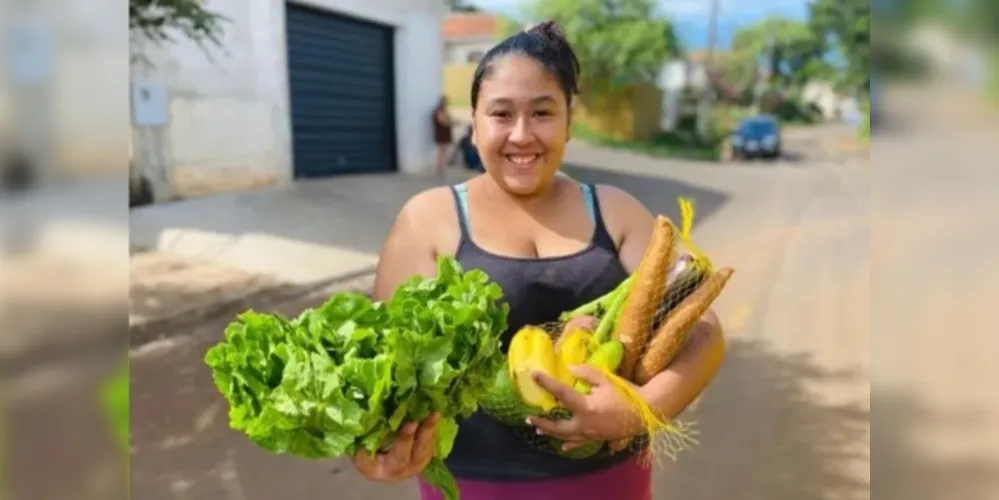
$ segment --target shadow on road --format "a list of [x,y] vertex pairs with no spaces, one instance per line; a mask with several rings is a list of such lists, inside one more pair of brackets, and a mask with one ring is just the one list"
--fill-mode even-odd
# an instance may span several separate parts
[[722,370],[698,407],[683,417],[695,421],[700,443],[698,447],[680,456],[676,464],[668,464],[656,479],[656,498],[682,498],[690,500],[737,498],[744,500],[852,500],[869,499],[869,483],[866,479],[868,410],[858,405],[827,405],[811,394],[809,385],[856,381],[860,375],[848,373],[829,373],[815,366],[806,356],[783,356],[769,352],[764,343],[736,340],[730,342],[728,355]]
[[14,379],[5,378],[5,419],[6,489],[7,498],[25,499],[124,500],[128,498],[127,483],[127,456],[113,433],[113,421],[103,405],[102,396],[105,382],[121,359],[121,342],[124,332],[119,332],[117,346],[102,353],[79,352],[73,361],[49,362],[46,366]]
[[934,431],[942,428],[957,429],[963,434],[972,433],[990,417],[970,411],[952,410],[945,414],[932,410],[913,394],[875,390],[872,396],[878,407],[876,417],[872,417],[872,427],[878,427],[872,438],[871,448],[877,452],[871,466],[871,476],[878,476],[877,489],[872,488],[872,496],[876,498],[905,498],[909,500],[933,500],[945,498],[968,500],[984,500],[995,499],[999,488],[999,462],[982,458],[963,457],[950,459],[929,457],[924,444]]
[[605,184],[617,187],[631,194],[644,203],[653,214],[661,214],[669,217],[679,225],[681,220],[677,201],[677,197],[687,197],[694,201],[696,208],[695,224],[700,223],[714,215],[729,200],[729,196],[725,193],[682,181],[668,175],[668,164],[664,162],[664,171],[662,175],[655,176],[630,173],[607,168],[600,168],[574,164],[568,164],[563,167],[564,172],[575,179],[584,183]]

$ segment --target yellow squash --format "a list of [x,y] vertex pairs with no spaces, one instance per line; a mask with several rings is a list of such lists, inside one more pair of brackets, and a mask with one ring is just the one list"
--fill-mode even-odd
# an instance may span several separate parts
[[576,382],[576,379],[569,370],[570,367],[582,364],[586,361],[589,356],[589,348],[593,334],[585,330],[576,328],[569,331],[560,337],[556,343],[555,347],[557,356],[557,367],[556,379],[569,387],[573,387]]
[[535,382],[533,376],[534,372],[539,371],[555,378],[558,374],[557,368],[558,364],[553,343],[548,333],[540,328],[528,326],[522,329],[516,333],[511,341],[507,354],[510,377],[522,401],[527,405],[538,408],[546,412],[554,409],[557,405],[557,401],[553,395]]

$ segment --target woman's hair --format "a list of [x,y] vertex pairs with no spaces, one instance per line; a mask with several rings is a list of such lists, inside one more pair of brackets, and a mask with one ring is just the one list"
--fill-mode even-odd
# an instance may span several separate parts
[[495,62],[503,56],[514,54],[528,57],[535,60],[550,72],[557,80],[565,96],[567,105],[571,105],[573,95],[578,94],[579,62],[564,33],[553,21],[547,21],[525,31],[520,32],[507,38],[491,49],[483,56],[474,74],[471,90],[471,107],[475,110],[482,81],[491,74]]

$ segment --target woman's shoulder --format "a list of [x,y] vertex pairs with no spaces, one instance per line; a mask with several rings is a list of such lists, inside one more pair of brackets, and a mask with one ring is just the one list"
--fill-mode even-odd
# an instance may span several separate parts
[[612,209],[615,211],[623,211],[629,213],[634,213],[649,212],[644,204],[636,197],[629,192],[619,187],[607,184],[596,184],[594,186],[600,203],[602,208]]
[[632,232],[644,230],[651,226],[652,215],[645,205],[636,197],[627,191],[616,186],[605,184],[596,184],[595,188],[605,226],[615,241],[620,241]]
[[400,210],[397,218],[421,222],[423,226],[442,222],[442,216],[453,211],[454,202],[451,188],[447,186],[440,186],[421,191],[408,199]]
[[424,190],[414,195],[406,201],[396,217],[395,227],[394,231],[404,232],[414,238],[424,239],[435,244],[442,239],[451,239],[458,227],[458,222],[455,210],[454,198],[450,187],[442,186]]

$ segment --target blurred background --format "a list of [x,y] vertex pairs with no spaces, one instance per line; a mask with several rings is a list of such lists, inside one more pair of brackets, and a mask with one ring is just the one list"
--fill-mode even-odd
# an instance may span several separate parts
[[[677,195],[695,199],[695,238],[715,261],[739,270],[717,306],[729,339],[729,357],[717,380],[687,416],[699,429],[700,446],[656,470],[656,498],[795,500],[870,499],[876,474],[880,498],[999,499],[999,400],[988,386],[999,345],[989,323],[999,269],[994,260],[999,92],[999,3],[982,0],[617,0],[368,0],[259,0],[1,1],[0,47],[0,298],[7,494],[12,499],[117,498],[179,499],[418,498],[412,483],[392,487],[364,482],[344,463],[311,463],[263,453],[228,427],[225,407],[201,358],[236,313],[249,308],[293,314],[341,289],[369,290],[381,242],[404,201],[422,189],[475,176],[478,158],[468,141],[471,73],[484,54],[504,37],[551,18],[565,28],[584,69],[564,171],[582,181],[613,184],[632,192],[655,212],[678,218]],[[445,172],[437,174],[431,114],[444,96],[454,132]]]

